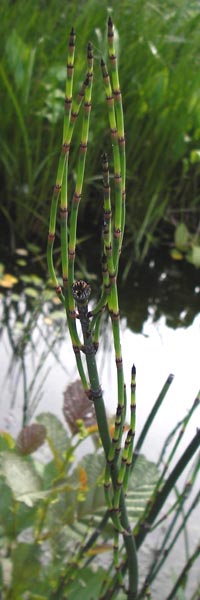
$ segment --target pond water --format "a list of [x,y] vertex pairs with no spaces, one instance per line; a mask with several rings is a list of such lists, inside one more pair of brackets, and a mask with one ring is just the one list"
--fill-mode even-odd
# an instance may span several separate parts
[[[173,373],[174,379],[143,446],[142,451],[152,462],[157,460],[165,439],[177,422],[181,420],[190,408],[200,389],[199,349],[200,343],[200,288],[196,271],[193,283],[184,282],[182,272],[175,278],[175,266],[170,279],[166,265],[156,271],[154,262],[150,260],[143,276],[139,275],[120,292],[121,309],[121,340],[128,399],[130,395],[130,376],[132,364],[136,364],[137,374],[137,434],[136,441],[156,398],[169,374]],[[16,435],[22,426],[24,403],[28,406],[28,414],[30,418],[43,411],[53,412],[63,420],[63,393],[69,383],[77,379],[77,373],[62,307],[58,307],[55,301],[44,296],[44,302],[38,307],[38,289],[43,295],[44,285],[37,278],[23,283],[23,289],[9,291],[1,296],[1,331],[0,364],[1,409],[0,428],[5,429]],[[97,357],[101,381],[108,413],[114,414],[116,407],[116,371],[111,332],[106,321]],[[160,589],[171,589],[174,576],[179,573],[185,561],[183,537],[176,545],[152,591],[154,599],[160,598]],[[200,420],[200,412],[198,407],[190,421],[176,456],[176,460],[194,435]],[[189,522],[190,553],[197,543],[199,534],[200,510],[198,505]],[[143,568],[158,544],[158,539],[152,536],[151,541],[146,544],[142,552]],[[199,571],[197,560],[189,577],[187,592],[191,594],[196,585]],[[29,290],[36,285],[36,296]],[[178,294],[176,304],[174,285]],[[186,474],[181,480],[186,481]]]

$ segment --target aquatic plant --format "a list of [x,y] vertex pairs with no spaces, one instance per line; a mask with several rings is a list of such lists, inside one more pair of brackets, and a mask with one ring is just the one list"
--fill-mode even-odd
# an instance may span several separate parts
[[[126,170],[124,123],[122,100],[114,42],[114,30],[111,16],[108,21],[108,55],[110,63],[111,78],[109,74],[105,61],[101,59],[101,66],[107,106],[113,153],[114,200],[112,202],[107,153],[103,154],[102,161],[104,200],[103,208],[102,249],[102,287],[101,294],[96,306],[89,310],[89,302],[91,291],[90,285],[84,280],[74,280],[78,210],[81,199],[88,139],[93,73],[93,58],[92,45],[88,43],[87,58],[88,66],[85,80],[77,97],[73,99],[74,56],[75,52],[75,33],[73,28],[70,35],[67,65],[67,78],[62,146],[51,206],[47,253],[48,266],[52,283],[58,296],[65,307],[68,325],[79,374],[86,394],[94,405],[100,438],[104,450],[106,464],[105,471],[104,488],[108,511],[114,526],[114,563],[117,573],[118,584],[124,588],[122,572],[119,561],[119,534],[122,534],[127,556],[125,563],[128,570],[129,580],[127,594],[129,600],[136,598],[138,590],[138,569],[135,537],[139,546],[145,536],[144,522],[148,521],[149,525],[154,521],[174,482],[173,473],[161,492],[157,493],[164,476],[159,479],[155,494],[134,535],[131,531],[126,508],[125,496],[127,492],[130,473],[133,463],[135,428],[135,386],[136,370],[133,364],[131,379],[131,412],[130,427],[123,441],[123,432],[126,414],[126,385],[124,379],[120,337],[117,277],[125,224]],[[118,394],[114,433],[110,435],[96,361],[96,353],[98,348],[102,312],[106,309],[111,320],[117,373],[117,384]],[[84,104],[75,190],[70,204],[68,198],[68,167],[71,141],[75,122],[78,116],[82,100]],[[60,204],[62,282],[60,286],[53,263],[53,253],[56,225],[56,217],[59,198]],[[81,326],[83,341],[79,337],[76,323],[78,319]],[[191,457],[196,446],[196,440],[191,451]],[[82,353],[85,358],[86,365],[83,364]],[[159,401],[155,408],[155,414],[159,406]],[[68,225],[68,212],[70,216]]]
[[[73,95],[74,77],[75,33],[72,28],[69,41],[64,126],[58,170],[52,198],[47,254],[49,270],[53,286],[66,312],[67,322],[84,396],[76,400],[76,395],[81,383],[72,388],[72,383],[65,394],[63,412],[72,435],[68,434],[63,424],[53,415],[47,413],[37,416],[37,423],[25,424],[16,441],[6,432],[0,434],[0,469],[1,503],[0,525],[2,537],[0,560],[0,582],[5,600],[25,598],[43,600],[63,599],[76,600],[80,592],[82,600],[90,598],[105,600],[115,598],[137,600],[151,597],[150,587],[165,562],[168,548],[172,549],[178,536],[184,530],[186,541],[186,563],[167,598],[173,598],[199,554],[199,546],[189,555],[187,544],[187,520],[199,501],[199,491],[187,507],[186,503],[195,484],[199,470],[199,430],[177,460],[176,454],[187,426],[199,403],[199,396],[194,402],[190,410],[175,427],[164,444],[156,466],[141,455],[142,445],[165,398],[174,377],[169,376],[153,406],[134,449],[136,402],[136,369],[133,364],[130,380],[130,424],[126,423],[127,392],[124,377],[120,338],[120,322],[117,277],[125,223],[125,147],[122,103],[114,41],[114,27],[110,18],[108,24],[108,52],[111,76],[103,59],[101,65],[113,150],[114,184],[111,189],[107,154],[102,155],[103,191],[102,214],[103,218],[102,239],[102,287],[100,297],[96,305],[90,301],[90,285],[82,279],[75,280],[75,267],[78,211],[81,199],[86,160],[93,75],[93,51],[90,43],[87,49],[87,72],[78,95]],[[117,387],[118,393],[116,414],[112,425],[107,419],[96,360],[96,355],[101,338],[101,321],[106,311],[111,322],[113,344],[115,350]],[[137,551],[151,531],[163,524],[168,523],[162,539],[161,549],[147,569],[145,580],[138,583]],[[81,103],[83,107],[79,144],[75,190],[71,202],[68,190],[68,172],[70,164],[70,147],[75,124],[81,113]],[[60,208],[62,281],[57,276],[54,264],[54,244],[58,203]],[[88,438],[94,445],[94,450],[75,462],[76,451]],[[43,464],[31,454],[45,443],[50,458]],[[177,481],[192,460],[192,464],[185,483],[179,491]],[[109,568],[98,562],[99,556],[106,551],[110,551]],[[173,504],[168,507],[166,501],[173,490],[175,494]],[[73,394],[78,412],[70,408]],[[90,401],[92,409],[88,419],[88,408]],[[97,430],[101,439],[97,443]],[[182,515],[181,524],[176,520]],[[85,393],[87,398],[83,409]]]

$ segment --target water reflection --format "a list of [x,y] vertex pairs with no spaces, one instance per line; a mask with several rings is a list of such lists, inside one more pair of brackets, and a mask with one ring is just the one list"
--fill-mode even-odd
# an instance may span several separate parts
[[[137,373],[137,410],[136,429],[138,438],[147,416],[169,373],[174,373],[175,377],[163,404],[147,437],[143,450],[149,459],[156,461],[165,439],[175,424],[183,418],[191,406],[200,388],[199,351],[200,315],[196,315],[199,309],[199,293],[196,278],[190,286],[189,279],[186,283],[182,271],[178,279],[166,270],[166,266],[155,270],[153,264],[147,264],[142,275],[139,271],[134,278],[135,283],[130,286],[132,272],[127,283],[127,295],[122,288],[120,292],[121,316],[121,336],[128,400],[130,396],[130,376],[132,363],[136,363]],[[65,316],[62,306],[55,304],[53,295],[48,296],[43,280],[37,282],[34,286],[36,294],[26,293],[28,288],[5,292],[1,299],[1,342],[0,353],[1,369],[0,373],[1,399],[1,427],[16,435],[21,427],[24,417],[29,418],[40,412],[49,411],[63,419],[63,394],[68,384],[78,378],[73,354],[65,323]],[[104,333],[97,356],[107,409],[110,414],[115,412],[117,392],[115,359],[109,325],[105,320]],[[177,573],[184,559],[180,541],[167,568],[158,583],[158,589],[152,590],[155,594],[155,598],[160,598],[159,590],[165,586],[171,576],[175,564]],[[199,420],[199,409],[197,409],[189,424],[179,449],[179,455],[195,433]],[[197,542],[197,508],[189,525],[192,536],[192,544]],[[198,572],[195,565],[190,580],[190,593],[196,584]],[[186,294],[181,293],[181,284],[184,291],[188,290],[188,303]],[[143,553],[141,563],[145,562]],[[177,563],[177,554],[181,564]]]
[[144,322],[148,319],[150,312],[154,322],[156,322],[163,316],[165,316],[167,325],[172,328],[187,327],[192,324],[195,317],[200,311],[200,270],[184,262],[180,263],[173,262],[167,254],[154,256],[141,267],[143,268],[133,267],[128,276],[125,288],[121,285],[120,290],[120,303],[122,316],[126,316],[129,328],[133,331],[138,332],[142,331]]

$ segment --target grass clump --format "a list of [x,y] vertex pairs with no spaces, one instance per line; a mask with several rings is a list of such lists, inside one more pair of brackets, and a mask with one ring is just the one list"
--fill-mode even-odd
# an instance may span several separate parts
[[[1,38],[0,44],[2,57],[0,73],[2,91],[1,100],[1,176],[3,195],[1,210],[11,231],[13,242],[15,233],[25,240],[34,230],[34,235],[42,237],[46,223],[47,190],[52,190],[52,173],[55,169],[59,150],[57,143],[61,127],[65,72],[66,22],[70,27],[76,18],[77,31],[81,31],[76,42],[81,52],[90,38],[93,43],[95,59],[99,59],[106,46],[105,23],[108,15],[115,11],[115,27],[124,99],[125,123],[127,153],[128,225],[128,240],[131,258],[143,259],[151,245],[161,241],[163,237],[163,228],[157,226],[165,221],[173,228],[183,221],[188,227],[191,234],[198,233],[199,197],[198,187],[200,155],[199,90],[200,85],[199,64],[199,5],[196,0],[189,7],[187,2],[152,2],[123,0],[117,8],[112,0],[107,7],[105,0],[97,7],[96,2],[56,2],[52,0],[47,5],[41,1],[32,2],[23,0],[8,3],[3,0],[0,8]],[[99,196],[99,161],[103,146],[106,150],[106,131],[102,134],[106,122],[101,110],[103,93],[99,73],[95,62],[95,88],[93,93],[96,106],[95,118],[91,117],[91,138],[102,140],[88,154],[88,165],[86,187],[90,182],[90,193]],[[75,162],[75,151],[71,149],[71,184],[73,188]],[[77,65],[77,72],[81,73],[82,63],[82,58]],[[80,218],[85,219],[84,203]],[[85,205],[89,198],[85,193]],[[198,236],[195,245],[199,245]]]

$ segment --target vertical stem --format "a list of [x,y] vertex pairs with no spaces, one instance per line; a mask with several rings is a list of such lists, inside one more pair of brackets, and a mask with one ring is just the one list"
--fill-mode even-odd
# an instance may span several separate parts
[[[96,365],[95,354],[92,338],[89,328],[88,301],[90,294],[90,286],[85,282],[81,280],[74,283],[72,287],[72,292],[78,308],[80,321],[81,323],[84,341],[87,366],[89,378],[91,386],[91,398],[94,403],[99,432],[107,461],[109,458],[109,454],[111,446],[111,442],[105,409],[104,402]],[[123,493],[121,489],[120,499],[121,525],[120,531],[122,531],[127,554],[129,577],[129,585],[128,600],[136,600],[138,580],[138,571],[136,550],[134,538],[132,535],[128,519]],[[113,486],[116,490],[118,474],[116,463],[112,464],[111,475]],[[115,519],[115,513],[111,516]]]

